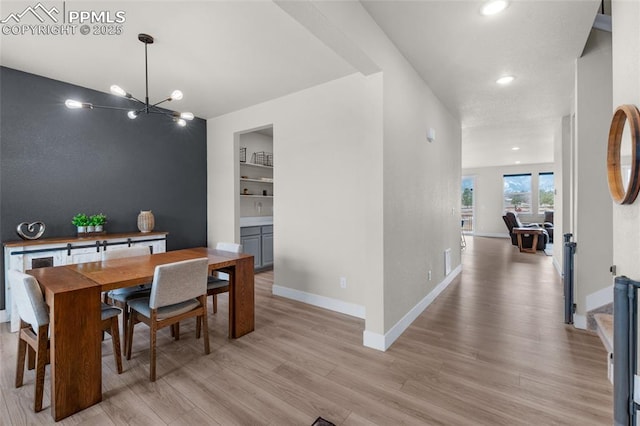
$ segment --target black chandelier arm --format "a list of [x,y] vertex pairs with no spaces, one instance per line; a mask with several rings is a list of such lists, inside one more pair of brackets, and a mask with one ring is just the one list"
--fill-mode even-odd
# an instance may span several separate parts
[[169,98],[164,99],[152,105],[149,106],[151,107],[155,107],[165,102],[170,101],[173,99],[169,97]]
[[141,100],[136,98],[130,94],[128,94],[130,95],[126,98],[129,99],[133,100],[141,104],[146,106],[145,102]]
[[125,111],[129,111],[132,109],[130,108],[117,107],[98,105],[92,104],[91,108],[107,109]]

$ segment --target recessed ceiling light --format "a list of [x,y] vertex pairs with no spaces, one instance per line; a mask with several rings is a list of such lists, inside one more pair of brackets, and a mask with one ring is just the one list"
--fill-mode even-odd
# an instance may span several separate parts
[[515,164],[519,164],[522,162],[520,161],[515,161]]
[[511,148],[513,151],[517,151],[520,150],[520,147],[515,146]]
[[505,85],[509,84],[514,81],[515,77],[511,75],[505,75],[496,80],[496,83],[501,85]]
[[482,8],[481,11],[482,15],[488,16],[497,14],[505,9],[508,5],[508,1],[504,0],[495,0],[487,2]]

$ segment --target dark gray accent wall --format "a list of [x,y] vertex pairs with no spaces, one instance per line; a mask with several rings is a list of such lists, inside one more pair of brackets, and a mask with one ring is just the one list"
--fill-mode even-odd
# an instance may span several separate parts
[[[124,111],[97,109],[67,109],[63,103],[69,98],[101,105],[128,107],[132,103],[123,98],[0,66],[0,237],[3,242],[19,240],[14,228],[21,222],[43,221],[47,226],[43,238],[75,235],[76,231],[70,220],[78,212],[107,214],[108,218],[106,229],[108,233],[137,232],[137,216],[140,210],[152,210],[155,216],[155,230],[168,231],[167,250],[206,245],[207,197],[206,120],[195,119],[182,129],[164,115],[149,114],[130,121]],[[4,275],[0,292],[0,309],[4,309]],[[105,76],[105,87],[109,86],[117,76]],[[155,94],[150,87],[152,100],[167,94]],[[180,101],[170,106],[180,109]],[[180,79],[176,76],[176,87],[180,87]]]

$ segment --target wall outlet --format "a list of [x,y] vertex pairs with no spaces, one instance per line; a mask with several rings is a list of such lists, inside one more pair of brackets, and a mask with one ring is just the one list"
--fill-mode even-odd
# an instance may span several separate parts
[[432,279],[432,272],[430,269],[428,272],[428,280],[431,281]]
[[340,277],[340,286],[342,289],[346,289],[347,287],[347,278],[345,277]]

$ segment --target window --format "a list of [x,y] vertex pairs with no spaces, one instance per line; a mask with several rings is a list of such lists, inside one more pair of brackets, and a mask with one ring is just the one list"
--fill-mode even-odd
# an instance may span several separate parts
[[531,213],[531,203],[532,205],[531,189],[532,183],[531,174],[512,174],[512,175],[503,175],[504,192],[503,190],[503,202],[505,212]]
[[554,199],[555,191],[554,178],[554,174],[550,172],[546,173],[539,173],[539,186],[538,213],[543,215],[545,211],[554,210]]

